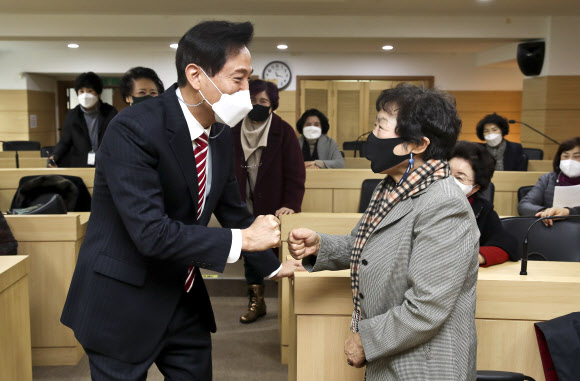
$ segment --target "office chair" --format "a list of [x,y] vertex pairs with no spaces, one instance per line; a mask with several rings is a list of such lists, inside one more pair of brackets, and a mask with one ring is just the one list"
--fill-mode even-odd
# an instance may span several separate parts
[[9,210],[6,214],[21,215],[28,215],[51,214],[67,214],[67,208],[63,199],[61,195],[57,194],[53,194],[46,202],[37,204],[24,208],[18,208]]
[[529,160],[543,160],[544,153],[543,150],[534,148],[523,148],[523,151],[527,156]]
[[67,211],[85,212],[90,211],[91,203],[91,196],[82,178],[76,176],[56,175],[37,175],[35,176],[27,176],[20,179],[18,188],[12,200],[11,209],[24,208],[34,205],[46,203],[54,194],[59,194],[63,199],[66,205]]
[[490,182],[490,183],[487,189],[481,192],[479,192],[479,196],[489,201],[493,204],[494,200],[495,187],[493,183]]
[[361,194],[359,204],[358,212],[363,213],[365,212],[369,204],[375,189],[382,180],[380,179],[367,179],[363,181],[361,188]]
[[40,142],[32,141],[4,141],[3,144],[3,151],[38,151],[42,148]]
[[522,162],[524,163],[523,168],[519,171],[526,171],[528,170],[529,158],[526,153],[522,153],[521,158]]
[[366,141],[346,141],[344,142],[343,143],[343,150],[346,151],[350,150],[354,150],[354,157],[357,157],[357,150],[359,154],[359,157],[364,157],[365,153],[364,149],[366,144]]
[[[580,262],[580,217],[572,216],[561,220],[555,221],[553,226],[547,227],[542,223],[537,221],[541,219],[533,217],[508,217],[501,220],[503,228],[515,237],[518,243],[517,256],[522,259],[527,248],[528,256],[528,260],[538,260]],[[527,247],[525,243],[527,238]]]
[[479,381],[535,381],[533,378],[520,373],[509,372],[501,371],[490,371],[486,370],[484,371],[477,371],[477,375],[476,380]]
[[519,188],[517,192],[517,197],[518,203],[530,192],[533,187],[533,185],[531,186],[524,186]]

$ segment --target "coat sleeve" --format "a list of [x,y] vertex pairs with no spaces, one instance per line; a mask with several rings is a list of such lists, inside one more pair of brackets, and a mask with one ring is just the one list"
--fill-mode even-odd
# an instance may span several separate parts
[[544,195],[549,184],[549,178],[551,174],[542,175],[534,186],[523,199],[519,202],[518,207],[518,212],[520,216],[533,216],[540,211],[545,210],[548,206],[548,201],[544,199]]
[[512,143],[514,146],[515,155],[516,163],[516,170],[519,171],[527,171],[528,161],[528,159],[524,158],[523,148],[521,144],[516,143]]
[[327,168],[333,169],[338,168],[345,168],[345,161],[341,154],[338,146],[336,142],[331,138],[329,138],[329,159],[322,160]]
[[115,206],[131,239],[141,255],[148,258],[164,262],[171,262],[197,266],[222,273],[232,244],[232,233],[230,229],[222,228],[211,228],[199,225],[188,225],[170,218],[165,211],[162,186],[157,170],[157,151],[151,137],[146,133],[147,129],[139,127],[140,120],[121,116],[112,121],[97,155],[97,171],[102,171]]
[[292,127],[281,119],[281,126],[283,129],[282,154],[283,184],[282,203],[281,207],[286,207],[291,209],[295,212],[300,212],[305,190],[305,182],[306,172],[301,149]]
[[478,261],[479,238],[477,228],[469,222],[471,210],[466,209],[458,210],[457,200],[451,197],[447,197],[438,201],[438,207],[428,207],[417,216],[414,228],[414,239],[408,267],[407,282],[409,286],[400,305],[390,309],[385,313],[359,322],[359,330],[367,360],[372,361],[382,357],[391,356],[421,344],[431,339],[452,313],[468,277],[476,277],[479,266]]
[[63,124],[62,134],[60,139],[53,151],[52,155],[57,163],[69,151],[72,144],[72,132],[74,125],[75,114],[74,109],[67,113],[65,120]]

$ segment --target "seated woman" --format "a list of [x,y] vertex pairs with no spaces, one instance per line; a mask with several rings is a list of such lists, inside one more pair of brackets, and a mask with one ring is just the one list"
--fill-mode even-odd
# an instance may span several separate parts
[[327,118],[323,113],[316,109],[308,109],[300,118],[297,122],[297,131],[301,134],[299,141],[305,163],[306,169],[333,168],[345,168],[345,162],[337,144],[334,140],[326,135],[329,129],[329,123]]
[[504,171],[527,171],[527,163],[524,157],[521,144],[510,142],[504,138],[509,132],[509,125],[507,119],[495,113],[486,115],[477,125],[476,132],[479,139],[486,142],[485,146],[489,152],[496,161],[495,170]]
[[489,185],[494,172],[495,162],[493,158],[482,145],[461,140],[455,147],[450,162],[451,174],[469,201],[473,210],[480,233],[479,263],[481,267],[485,267],[505,262],[509,259],[516,261],[520,258],[517,253],[517,242],[515,238],[503,229],[500,218],[494,210],[493,204],[487,200],[479,196]]
[[155,71],[149,68],[141,67],[134,67],[127,71],[121,79],[120,82],[120,91],[123,98],[129,105],[137,104],[153,97],[156,97],[164,92],[164,85],[157,75]]
[[[565,186],[580,185],[580,137],[576,137],[563,142],[559,147],[553,161],[553,167],[554,171],[541,176],[536,184],[524,198],[520,202],[518,206],[518,211],[521,216],[534,216],[539,217],[576,215],[580,215],[580,205],[570,205],[565,208],[553,207],[554,192],[556,186]],[[545,224],[549,226],[553,224],[553,220],[546,220]]]
[[352,334],[346,341],[344,351],[348,365],[359,367],[366,365],[366,381],[395,380],[475,380],[477,343],[475,323],[476,286],[478,271],[478,229],[467,199],[450,176],[449,159],[462,125],[454,104],[447,95],[438,91],[402,84],[380,93],[376,104],[377,114],[374,128],[366,143],[365,154],[370,161],[372,171],[386,176],[376,188],[366,212],[351,233],[343,236],[318,233],[305,228],[293,229],[288,236],[289,251],[295,259],[302,259],[305,268],[310,271],[350,269],[354,307],[351,323]]

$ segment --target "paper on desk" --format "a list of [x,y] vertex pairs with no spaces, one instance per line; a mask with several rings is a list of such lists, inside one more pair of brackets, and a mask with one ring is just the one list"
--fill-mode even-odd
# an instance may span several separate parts
[[580,185],[576,185],[574,186],[556,186],[554,194],[553,207],[575,207],[580,206]]

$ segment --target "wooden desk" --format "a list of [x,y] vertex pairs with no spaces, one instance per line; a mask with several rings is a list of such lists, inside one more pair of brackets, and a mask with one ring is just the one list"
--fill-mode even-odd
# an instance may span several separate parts
[[370,161],[367,159],[363,157],[345,157],[345,168],[348,169],[370,169]]
[[59,322],[77,260],[80,247],[84,238],[90,213],[70,213],[66,215],[41,215],[19,216],[5,215],[6,219],[15,237],[19,241],[18,253],[30,256],[30,308],[32,343],[32,362],[34,366],[63,365],[76,365],[85,352],[75,338],[72,331]]
[[[357,212],[360,198],[360,191],[362,183],[365,179],[382,179],[386,175],[375,174],[369,169],[334,169],[330,170],[306,170],[305,196],[302,205],[302,212],[319,212],[352,213]],[[517,215],[517,191],[520,187],[528,185],[535,185],[538,179],[544,172],[515,172],[497,171],[492,179],[495,186],[494,204],[496,212],[500,215]]]
[[[528,262],[528,276],[519,276],[520,263],[511,262],[480,269],[477,288],[476,325],[478,336],[477,367],[481,370],[503,370],[523,373],[538,380],[545,380],[533,323],[548,320],[580,310],[580,263],[548,262]],[[349,335],[348,330],[353,306],[349,270],[344,271],[311,273],[297,272],[289,292],[293,305],[293,316],[290,322],[289,381],[298,380],[363,380],[364,372],[347,366],[343,352],[344,341]]]
[[17,255],[19,256],[0,256],[0,380],[7,381],[32,381],[31,344],[28,281],[29,261],[27,256]]
[[90,193],[92,194],[93,190],[95,168],[45,168],[25,169],[21,168],[19,169],[0,169],[0,210],[5,211],[9,209],[13,198],[18,186],[19,181],[22,177],[36,175],[64,175],[77,176],[82,178]]

